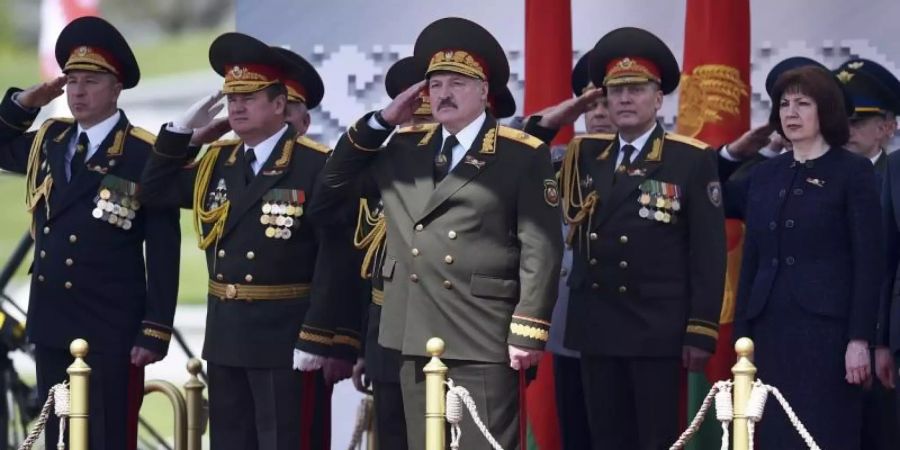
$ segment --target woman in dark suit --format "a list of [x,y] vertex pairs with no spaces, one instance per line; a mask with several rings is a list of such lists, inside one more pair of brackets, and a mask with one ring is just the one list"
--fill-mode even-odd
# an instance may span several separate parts
[[[879,289],[883,272],[879,203],[871,162],[844,149],[849,133],[842,92],[828,71],[809,65],[781,73],[770,93],[773,103],[769,121],[772,127],[793,144],[793,150],[760,164],[750,177],[747,194],[746,237],[736,312],[736,336],[750,336],[755,342],[758,377],[780,389],[821,447],[846,450],[860,449],[861,387],[871,376],[868,347],[874,336]],[[760,448],[807,449],[783,412],[771,400],[757,434]]]

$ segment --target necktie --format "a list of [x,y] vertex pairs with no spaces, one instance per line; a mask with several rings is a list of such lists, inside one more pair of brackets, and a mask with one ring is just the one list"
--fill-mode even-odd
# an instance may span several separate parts
[[84,132],[80,132],[75,148],[75,152],[70,162],[70,175],[69,179],[70,181],[76,178],[77,174],[81,172],[81,170],[85,168],[85,160],[89,145],[89,140],[87,134]]
[[619,167],[623,169],[619,170],[625,170],[629,169],[632,165],[632,158],[636,149],[635,147],[629,144],[625,144],[627,145],[622,146],[620,150],[623,156],[622,161]]
[[457,138],[453,135],[451,135],[446,138],[438,155],[436,155],[434,162],[434,179],[435,185],[441,182],[446,176],[449,173],[452,160],[452,149],[459,143]]
[[253,165],[256,160],[256,156],[254,150],[251,148],[247,148],[244,153],[245,165],[245,184],[248,185],[252,182],[255,176],[255,173],[253,169]]

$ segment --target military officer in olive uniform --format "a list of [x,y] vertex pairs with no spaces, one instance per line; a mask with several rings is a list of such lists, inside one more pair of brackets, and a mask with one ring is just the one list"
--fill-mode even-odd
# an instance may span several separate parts
[[[546,339],[560,266],[561,246],[557,186],[547,148],[541,141],[525,133],[498,125],[492,115],[485,112],[490,94],[501,91],[510,73],[504,52],[488,31],[466,19],[444,18],[427,26],[416,41],[414,57],[424,80],[398,95],[386,109],[365,115],[342,136],[325,169],[324,183],[330,188],[352,192],[354,180],[366,173],[374,177],[381,193],[386,218],[385,253],[381,273],[384,285],[384,302],[379,342],[386,347],[401,351],[403,359],[400,375],[410,448],[421,448],[424,434],[424,379],[421,371],[426,361],[425,342],[436,335],[446,340],[445,360],[450,369],[449,376],[470,390],[489,429],[505,449],[520,448],[519,399],[513,387],[520,382],[516,372],[536,364]],[[397,125],[408,121],[420,104],[419,93],[427,88],[435,124],[401,128],[387,144],[382,145]],[[490,448],[469,418],[463,423],[462,446],[473,449]]]
[[565,345],[581,352],[582,373],[594,449],[666,449],[677,438],[679,381],[682,368],[700,372],[716,344],[725,273],[725,239],[720,187],[716,171],[716,155],[701,142],[665,132],[655,120],[664,95],[677,88],[680,70],[674,57],[663,42],[642,28],[619,28],[601,38],[592,51],[589,70],[593,84],[604,87],[611,119],[618,129],[617,134],[588,135],[575,138],[568,149],[561,174],[564,214],[571,227],[569,237],[574,253],[569,281],[570,295]]
[[[23,91],[10,88],[0,105],[0,169],[26,174],[28,212],[32,213],[35,250],[27,325],[28,340],[35,344],[38,393],[44,399],[51,387],[67,379],[66,368],[73,361],[68,349],[72,339],[85,338],[90,346],[87,362],[92,368],[90,392],[90,444],[92,449],[124,449],[136,447],[137,414],[143,395],[143,366],[163,358],[169,345],[177,295],[180,237],[177,208],[143,206],[138,198],[141,172],[154,142],[154,135],[132,125],[116,103],[121,90],[135,87],[140,77],[139,67],[125,39],[111,24],[97,17],[82,17],[67,25],[58,37],[55,54],[64,76]],[[35,132],[26,132],[42,107],[64,91],[74,119],[50,118]],[[47,449],[57,445],[58,422],[50,419],[46,428]]]
[[[210,63],[214,70],[225,77],[229,124],[240,139],[214,142],[198,162],[186,166],[194,155],[189,149],[193,131],[207,126],[220,109],[218,93],[195,105],[184,117],[164,126],[144,175],[146,202],[193,208],[201,248],[205,250],[210,278],[206,333],[203,354],[209,363],[211,448],[220,449],[299,449],[304,436],[300,427],[302,398],[301,375],[294,368],[304,371],[320,369],[326,356],[349,352],[353,360],[360,345],[356,329],[339,335],[334,330],[338,312],[352,310],[344,302],[352,300],[341,274],[353,280],[346,268],[352,259],[351,228],[336,226],[330,215],[312,205],[320,191],[317,179],[330,149],[296,133],[292,126],[284,123],[288,92],[283,81],[296,69],[288,59],[257,39],[238,33],[224,33],[210,46]],[[317,104],[322,95],[322,82],[315,72],[306,72],[301,82],[306,101]]]

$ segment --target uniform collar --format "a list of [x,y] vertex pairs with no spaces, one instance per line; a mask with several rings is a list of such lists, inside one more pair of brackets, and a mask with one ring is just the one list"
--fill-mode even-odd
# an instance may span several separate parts
[[121,112],[117,109],[116,112],[109,117],[89,128],[83,128],[79,123],[75,137],[76,141],[82,132],[86,133],[89,141],[89,147],[84,160],[89,160],[109,134],[115,128],[121,117]]
[[654,131],[655,131],[658,124],[653,124],[655,125],[631,142],[625,141],[621,134],[618,134],[619,148],[623,147],[630,144],[636,149],[636,153],[633,155],[632,160],[637,156],[637,152],[640,152]]
[[275,133],[255,146],[251,147],[244,143],[245,150],[249,148],[253,148],[256,157],[256,161],[253,165],[254,171],[258,172],[269,158],[275,147],[288,128],[286,124]]
[[884,156],[884,151],[883,149],[879,149],[879,152],[873,157],[869,158],[872,164],[875,165],[882,156],[883,154]]
[[[457,133],[455,135],[460,145],[467,150],[471,148],[486,119],[486,113],[482,112],[478,117]],[[448,138],[451,134],[446,128],[442,127],[442,142]]]

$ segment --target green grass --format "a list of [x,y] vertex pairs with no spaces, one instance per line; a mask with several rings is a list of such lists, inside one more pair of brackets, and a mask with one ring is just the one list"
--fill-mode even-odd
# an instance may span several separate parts
[[[208,69],[208,48],[213,39],[224,30],[201,30],[162,38],[153,42],[133,44],[133,48],[141,70],[142,80],[156,76]],[[5,89],[11,86],[25,88],[39,82],[40,74],[37,49],[16,47],[0,43],[0,88]]]
[[[0,177],[0,211],[4,211],[0,216],[0,259],[4,264],[30,225],[30,215],[25,211],[24,200],[24,177],[3,173]],[[181,218],[182,238],[182,253],[180,265],[179,304],[206,304],[207,275],[204,252],[197,248],[196,237],[191,224],[191,212],[183,209]],[[26,283],[28,266],[33,257],[29,254],[14,276],[12,283]]]

